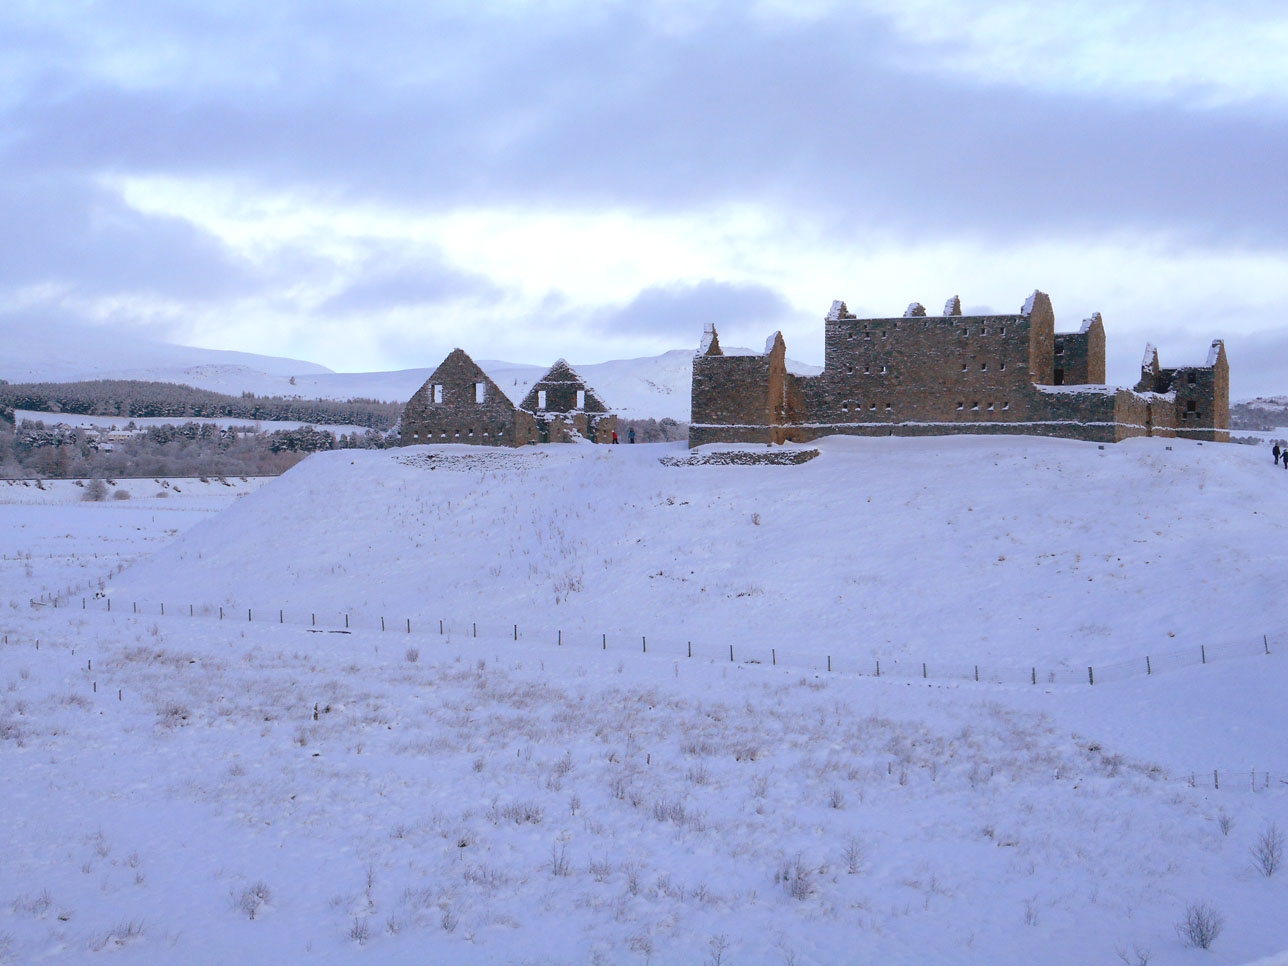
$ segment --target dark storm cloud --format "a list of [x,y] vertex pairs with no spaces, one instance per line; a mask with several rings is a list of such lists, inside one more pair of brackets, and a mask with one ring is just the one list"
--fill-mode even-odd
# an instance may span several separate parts
[[[108,187],[110,176],[186,176],[290,193],[301,205],[375,202],[424,214],[460,206],[508,205],[550,211],[626,205],[632,212],[700,215],[720,203],[749,202],[778,210],[849,249],[933,241],[987,244],[1163,235],[1183,247],[1283,249],[1288,243],[1288,193],[1280,170],[1288,152],[1288,130],[1280,103],[1199,109],[1174,100],[1148,103],[979,83],[936,69],[953,51],[911,47],[875,20],[844,11],[819,22],[754,20],[740,4],[716,9],[686,29],[658,29],[637,6],[487,10],[486,5],[317,3],[213,6],[208,10],[150,0],[80,7],[74,20],[0,10],[0,293],[44,282],[79,295],[150,294],[179,299],[288,299],[301,280],[329,281],[339,268],[319,252],[277,251],[249,266],[193,224],[134,211]],[[570,305],[560,316],[573,331],[691,338],[704,322],[736,319],[767,329],[783,315],[782,298],[766,288],[706,282],[691,287],[653,286],[620,311]],[[321,309],[339,315],[492,295],[488,283],[405,250],[341,269],[355,280]]]
[[145,214],[125,205],[118,195],[85,179],[31,173],[25,179],[0,182],[0,286],[48,284],[82,297],[147,290],[163,296],[190,299],[212,299],[240,290],[251,278],[248,268],[230,256],[219,240],[181,219]]
[[483,277],[453,270],[433,257],[390,267],[375,267],[357,273],[357,281],[323,303],[319,310],[325,314],[338,315],[431,305],[464,297],[484,298],[500,296],[500,289]]
[[744,285],[708,280],[692,285],[655,286],[644,290],[623,308],[599,314],[591,323],[593,327],[614,335],[641,334],[669,339],[676,338],[686,342],[694,339],[706,323],[715,323],[724,332],[730,323],[738,326],[771,324],[787,317],[791,311],[790,306],[778,292],[761,285]]
[[80,77],[64,64],[9,112],[11,162],[97,171],[233,174],[280,186],[310,185],[345,196],[448,205],[464,203],[621,204],[662,211],[727,200],[768,201],[809,213],[836,231],[880,228],[912,240],[951,231],[996,237],[1162,230],[1192,241],[1279,246],[1288,236],[1281,212],[1288,198],[1272,162],[1288,156],[1288,125],[1265,104],[1206,112],[1175,103],[1140,105],[974,84],[935,71],[937,54],[909,49],[873,21],[842,13],[823,23],[763,23],[731,6],[688,32],[659,32],[632,8],[557,16],[547,11],[477,18],[395,9],[370,22],[349,5],[279,9],[272,20],[214,18],[213,39],[169,12],[163,36],[224,50],[237,73],[214,81],[126,86]]

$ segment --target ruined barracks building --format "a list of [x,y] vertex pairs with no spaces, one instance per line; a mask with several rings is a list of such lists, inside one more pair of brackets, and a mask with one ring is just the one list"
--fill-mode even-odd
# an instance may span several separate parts
[[803,442],[827,435],[930,435],[954,433],[1015,433],[1114,442],[1133,436],[1180,436],[1200,440],[1229,441],[1229,370],[1223,342],[1214,341],[1204,366],[1161,368],[1154,347],[1147,347],[1141,378],[1133,390],[1105,386],[1105,332],[1098,312],[1076,332],[1056,333],[1049,296],[1036,290],[1016,315],[962,316],[959,298],[950,299],[941,317],[932,317],[916,302],[900,318],[855,318],[841,301],[834,302],[825,319],[825,361],[821,374],[798,376],[786,370],[784,341],[778,332],[770,338],[762,355],[724,355],[715,328],[709,325],[693,362],[690,447],[710,442]]
[[570,365],[560,358],[535,384],[518,405],[461,349],[454,349],[406,404],[401,423],[401,444],[408,445],[427,443],[455,443],[502,446],[515,446],[543,442],[569,442],[578,435],[593,442],[610,442],[618,420]]

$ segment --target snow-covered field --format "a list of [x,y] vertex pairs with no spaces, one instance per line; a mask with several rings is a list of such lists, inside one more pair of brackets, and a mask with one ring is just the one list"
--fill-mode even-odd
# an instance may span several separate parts
[[[223,487],[99,504],[18,501],[19,487],[1,487],[0,648],[0,961],[201,962],[1118,963],[1288,962],[1288,870],[1260,875],[1250,852],[1271,821],[1288,829],[1288,643],[1281,599],[1288,567],[1283,504],[1288,478],[1260,448],[1147,440],[1112,446],[1037,439],[824,440],[819,458],[798,467],[664,467],[668,446],[548,447],[509,452],[434,447],[318,454],[242,499]],[[1241,641],[1257,645],[1212,662],[1084,683],[1086,667]],[[1225,921],[1210,951],[1184,947],[1174,928],[1192,903],[1208,903]],[[990,681],[989,668],[1043,668],[1038,684]],[[981,682],[935,672],[980,663]],[[878,657],[903,673],[872,674]]]

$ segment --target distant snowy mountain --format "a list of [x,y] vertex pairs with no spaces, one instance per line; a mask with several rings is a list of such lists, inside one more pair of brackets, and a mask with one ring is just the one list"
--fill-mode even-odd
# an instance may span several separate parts
[[[39,330],[11,324],[0,329],[0,378],[15,382],[49,381],[56,382],[111,378],[172,382],[233,395],[244,393],[330,399],[366,398],[404,402],[429,378],[436,366],[384,372],[342,373],[305,361],[247,353],[182,346],[134,337],[123,338],[99,328],[83,327]],[[651,357],[572,365],[612,408],[625,417],[688,420],[690,409],[692,349],[676,349]],[[478,363],[511,399],[518,403],[549,366],[480,359]],[[790,370],[803,375],[816,374],[820,368],[788,360]],[[724,348],[727,354],[751,354],[750,349]]]
[[124,336],[104,328],[65,324],[41,326],[0,319],[0,377],[11,382],[53,381],[58,382],[111,378],[177,382],[225,391],[255,390],[253,385],[265,379],[279,379],[288,385],[290,375],[331,373],[326,367],[305,361],[242,352],[191,347],[162,342],[135,335]]

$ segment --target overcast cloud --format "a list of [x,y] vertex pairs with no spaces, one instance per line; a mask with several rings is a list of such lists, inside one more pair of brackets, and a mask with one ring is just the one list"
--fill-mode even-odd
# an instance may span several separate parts
[[332,2],[184,5],[151,0],[5,4],[0,12],[0,316],[145,326],[202,345],[301,357],[346,370],[432,365],[456,344],[483,358],[602,360],[697,344],[705,320],[749,346],[781,327],[794,357],[821,362],[821,317],[834,297],[872,314],[893,315],[914,299],[935,308],[956,292],[970,305],[1012,312],[1035,285],[1051,293],[1063,329],[1098,309],[1107,322],[1112,378],[1130,379],[1144,331],[1175,362],[1201,358],[1210,338],[1227,338],[1236,396],[1288,391],[1288,345],[1274,334],[1288,240],[1288,19],[1279,4],[963,3],[656,3],[367,4]]

